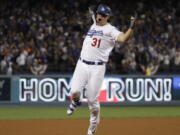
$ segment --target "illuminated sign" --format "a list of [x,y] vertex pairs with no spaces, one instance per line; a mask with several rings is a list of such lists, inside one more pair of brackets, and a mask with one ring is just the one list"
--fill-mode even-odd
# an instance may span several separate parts
[[173,86],[175,90],[180,90],[180,77],[174,77],[173,80]]
[[56,80],[51,78],[47,78],[40,80],[39,80],[35,78],[28,79],[22,78],[19,80],[20,86],[19,93],[19,97],[20,101],[25,102],[29,100],[29,101],[36,102],[40,100],[46,102],[52,102],[57,100],[60,101],[65,101],[66,97],[65,99],[66,96],[70,96],[70,86],[67,82],[67,80],[63,78]]
[[[101,88],[100,92],[99,101],[102,102],[122,102],[127,101],[134,102],[145,101],[147,102],[154,101],[158,102],[163,101],[171,101],[172,99],[171,91],[172,89],[172,79],[170,78],[126,78],[110,77],[106,77],[103,82],[102,88]],[[20,78],[19,83],[19,100],[22,102],[40,102],[38,101],[47,102],[65,102],[70,95],[70,83],[69,79],[65,78],[56,78],[58,79],[50,78],[44,78],[40,79],[36,78]],[[82,101],[87,101],[86,96],[85,98],[86,93],[82,93]],[[82,92],[86,92],[86,89],[85,91]]]

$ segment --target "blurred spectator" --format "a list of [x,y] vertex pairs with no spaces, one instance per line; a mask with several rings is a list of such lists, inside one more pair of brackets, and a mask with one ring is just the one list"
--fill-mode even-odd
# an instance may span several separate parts
[[42,59],[37,59],[36,57],[33,61],[32,65],[30,67],[30,71],[35,75],[42,75],[46,72],[47,68],[47,64],[44,63],[40,60]]
[[6,74],[8,75],[12,75],[13,73],[12,62],[9,62],[7,67],[7,71]]

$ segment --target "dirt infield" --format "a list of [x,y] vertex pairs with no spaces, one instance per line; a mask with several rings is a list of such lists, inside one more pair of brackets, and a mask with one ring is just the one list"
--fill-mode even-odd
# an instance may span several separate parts
[[[102,119],[96,135],[180,135],[180,118],[123,118],[121,119]],[[78,120],[79,119],[75,120],[1,120],[0,123],[0,135],[86,135],[86,131],[88,124],[88,119],[82,119]]]

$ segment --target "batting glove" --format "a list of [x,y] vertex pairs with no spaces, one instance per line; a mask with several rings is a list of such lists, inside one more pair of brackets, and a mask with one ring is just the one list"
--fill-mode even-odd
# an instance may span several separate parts
[[136,20],[137,19],[137,15],[136,13],[134,17],[132,16],[131,15],[130,24],[130,28],[133,29],[134,29]]

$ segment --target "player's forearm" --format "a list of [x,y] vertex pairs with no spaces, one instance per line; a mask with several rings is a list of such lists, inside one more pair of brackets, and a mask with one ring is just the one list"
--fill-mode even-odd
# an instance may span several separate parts
[[117,41],[120,42],[124,42],[128,41],[132,34],[133,34],[133,30],[134,29],[130,28],[123,34],[119,35]]
[[133,31],[135,24],[136,17],[131,17],[130,25],[128,30],[123,34],[120,34],[117,39],[118,42],[124,42],[128,41],[131,36],[133,33]]

